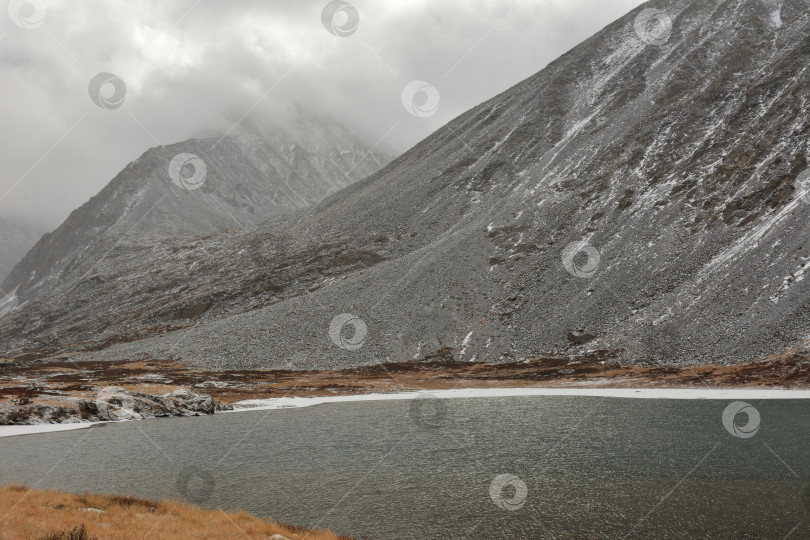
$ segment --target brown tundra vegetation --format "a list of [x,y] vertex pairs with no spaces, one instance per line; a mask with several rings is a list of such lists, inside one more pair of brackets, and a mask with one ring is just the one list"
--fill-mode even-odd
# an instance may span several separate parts
[[168,501],[154,501],[129,496],[86,494],[70,494],[53,491],[33,490],[23,486],[0,487],[0,539],[64,540],[120,540],[136,538],[158,538],[169,540],[193,538],[215,540],[224,540],[244,536],[256,539],[289,540],[342,540],[339,536],[326,531],[313,531],[272,521],[266,521],[242,511],[228,512],[204,509],[183,503]]

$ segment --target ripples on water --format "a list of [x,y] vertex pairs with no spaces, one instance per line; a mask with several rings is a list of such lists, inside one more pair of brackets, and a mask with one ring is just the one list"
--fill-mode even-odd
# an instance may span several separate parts
[[300,525],[329,528],[342,534],[378,538],[684,538],[701,539],[810,538],[810,509],[804,492],[810,461],[810,407],[803,401],[750,401],[762,417],[759,429],[752,438],[736,438],[725,429],[721,416],[729,401],[636,400],[586,397],[511,397],[491,398],[342,403],[292,410],[264,411],[105,425],[85,430],[0,439],[0,481],[67,490],[133,494],[154,498],[184,498],[210,507],[241,508],[258,515]]

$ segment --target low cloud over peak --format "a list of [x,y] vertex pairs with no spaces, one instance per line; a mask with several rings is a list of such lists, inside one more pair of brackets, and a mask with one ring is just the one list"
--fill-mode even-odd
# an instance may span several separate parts
[[[5,98],[0,106],[4,130],[0,151],[4,165],[0,183],[0,216],[52,230],[74,209],[103,187],[121,168],[150,147],[224,129],[223,118],[253,117],[256,122],[273,121],[275,106],[294,104],[317,115],[332,118],[388,154],[405,150],[454,117],[530,75],[598,29],[639,4],[638,0],[542,0],[414,2],[353,1],[359,22],[354,26],[345,11],[338,10],[333,22],[347,31],[330,32],[321,19],[327,1],[270,1],[264,0],[151,2],[54,0],[45,2],[16,2],[23,10],[0,18],[0,78]],[[436,89],[437,105],[410,112],[403,105],[402,90],[413,80],[425,81]],[[102,87],[101,107],[88,96],[88,83],[99,73],[109,73],[123,80],[126,95],[116,97],[110,85]]]

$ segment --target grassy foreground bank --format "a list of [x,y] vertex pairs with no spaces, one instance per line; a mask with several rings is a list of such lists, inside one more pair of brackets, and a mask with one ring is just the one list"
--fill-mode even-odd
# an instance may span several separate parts
[[33,490],[20,486],[0,487],[0,539],[63,540],[117,540],[145,538],[159,538],[168,540],[193,538],[222,540],[243,537],[279,540],[340,540],[338,536],[326,531],[312,531],[271,521],[265,521],[245,512],[230,512],[202,509],[188,504],[169,501],[154,501],[126,496],[112,496],[89,494],[76,495],[52,491]]

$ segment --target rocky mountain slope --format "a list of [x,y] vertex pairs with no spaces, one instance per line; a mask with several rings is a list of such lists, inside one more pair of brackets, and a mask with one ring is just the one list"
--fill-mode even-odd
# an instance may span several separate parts
[[26,225],[11,221],[5,220],[0,220],[0,284],[5,279],[19,261],[21,261],[26,254],[42,235],[41,233]]
[[678,363],[737,362],[806,347],[810,320],[805,272],[810,265],[810,210],[808,190],[808,67],[810,16],[803,0],[715,1],[655,0],[629,13],[528,79],[462,115],[380,171],[336,193],[314,207],[252,228],[188,241],[126,241],[96,265],[85,261],[66,272],[46,298],[38,296],[0,319],[0,333],[8,356],[60,355],[75,359],[176,358],[212,367],[342,367],[423,357],[447,347],[462,361],[519,361],[551,352],[575,356],[590,350],[615,350],[623,361]]
[[282,125],[269,127],[247,119],[230,129],[225,137],[197,139],[150,149],[116,176],[101,192],[71,214],[59,228],[45,236],[13,271],[3,285],[5,291],[15,291],[24,300],[31,296],[29,289],[44,287],[66,275],[85,260],[95,261],[127,238],[149,241],[156,238],[207,234],[254,225],[276,216],[310,206],[332,193],[372,173],[391,160],[383,153],[375,152],[340,125],[296,110]]

